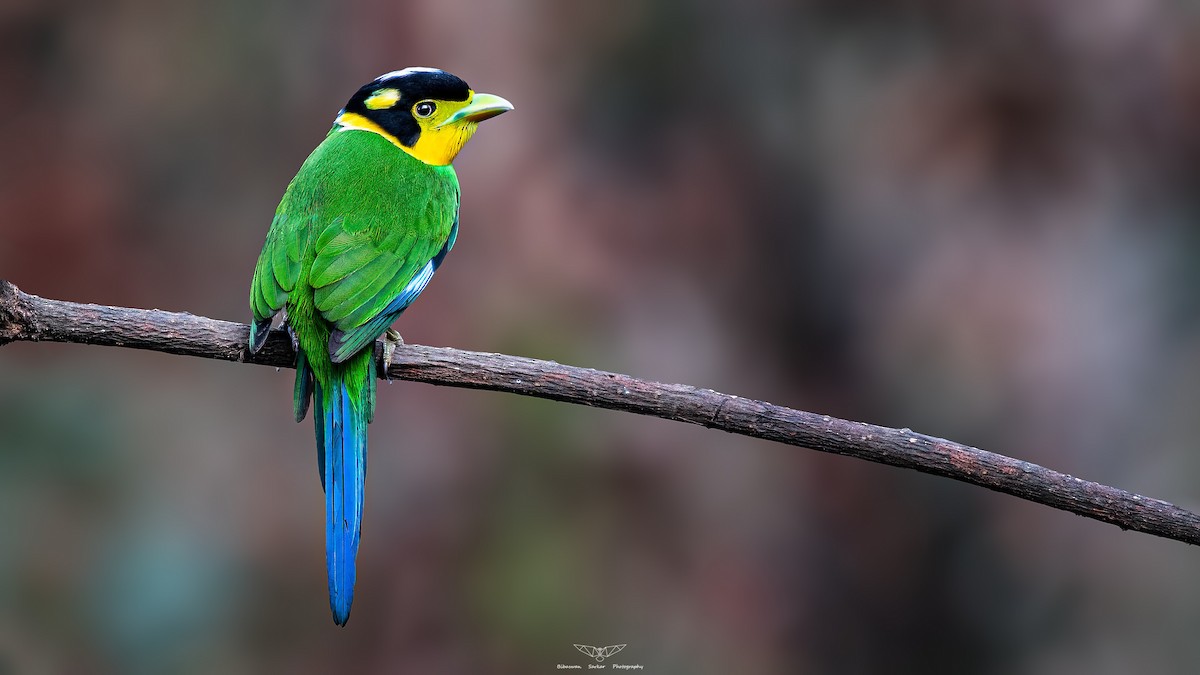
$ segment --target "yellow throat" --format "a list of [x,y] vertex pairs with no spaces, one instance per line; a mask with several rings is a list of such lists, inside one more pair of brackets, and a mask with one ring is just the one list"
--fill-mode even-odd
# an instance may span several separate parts
[[466,120],[439,127],[423,128],[415,144],[411,147],[404,146],[398,139],[369,118],[357,113],[346,112],[341,114],[335,121],[341,127],[340,131],[357,130],[378,134],[408,154],[429,165],[441,166],[450,164],[479,127],[477,122]]

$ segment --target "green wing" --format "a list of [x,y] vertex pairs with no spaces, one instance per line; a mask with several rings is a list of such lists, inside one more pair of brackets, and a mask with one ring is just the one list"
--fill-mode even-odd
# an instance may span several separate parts
[[434,191],[419,203],[409,200],[406,208],[396,216],[401,222],[382,223],[379,216],[345,216],[332,219],[316,239],[314,260],[309,275],[309,283],[314,290],[314,306],[333,329],[328,349],[333,362],[342,362],[375,340],[424,287],[433,271],[435,258],[450,246],[457,213],[457,199],[447,199],[442,191]]
[[271,320],[285,305],[289,295],[296,287],[301,276],[303,255],[307,244],[311,219],[285,213],[281,208],[274,217],[262,251],[256,265],[250,290],[250,304],[253,319],[250,346],[252,352],[258,351],[270,327]]

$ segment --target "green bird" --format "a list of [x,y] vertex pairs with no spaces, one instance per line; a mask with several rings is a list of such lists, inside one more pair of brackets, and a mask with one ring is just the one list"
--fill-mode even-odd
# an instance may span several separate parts
[[377,370],[373,361],[373,344],[424,289],[455,242],[458,230],[460,187],[451,162],[475,132],[479,122],[512,109],[511,103],[497,96],[472,91],[462,79],[436,68],[409,68],[387,73],[360,88],[338,114],[331,130],[303,164],[279,203],[254,272],[249,297],[253,320],[248,349],[256,353],[264,343],[275,315],[281,312],[297,354],[293,404],[296,421],[303,420],[312,401],[321,481],[326,497],[326,553],[331,611],[336,624],[345,626],[352,606],[363,507],[366,455],[366,427],[374,415]]

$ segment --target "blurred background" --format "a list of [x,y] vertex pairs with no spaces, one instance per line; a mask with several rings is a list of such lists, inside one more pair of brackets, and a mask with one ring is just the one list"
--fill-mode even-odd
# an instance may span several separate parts
[[[176,310],[244,322],[252,268],[281,192],[350,94],[380,73],[410,65],[437,65],[514,102],[517,111],[486,123],[456,163],[464,192],[459,243],[435,282],[396,325],[409,342],[520,354],[701,386],[814,411],[939,435],[1200,509],[1200,230],[1196,229],[1200,135],[1200,4],[1144,0],[907,0],[508,2],[0,0],[0,277],[47,298]],[[52,344],[14,344],[0,348],[0,672],[258,673],[289,672],[537,673],[588,661],[571,644],[628,644],[616,659],[655,673],[1108,673],[1200,671],[1200,556],[1196,550],[941,479],[653,419],[497,394],[397,382],[379,389],[354,616],[345,631],[332,625],[326,597],[322,509],[311,424],[291,422],[292,373],[153,353]]]

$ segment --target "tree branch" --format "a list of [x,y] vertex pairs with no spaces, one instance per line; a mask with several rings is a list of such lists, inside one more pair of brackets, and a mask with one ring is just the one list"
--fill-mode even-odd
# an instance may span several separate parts
[[[385,374],[391,378],[451,386],[507,392],[658,417],[951,478],[1122,527],[1191,544],[1200,544],[1200,516],[1174,505],[1054,471],[1038,465],[904,429],[894,429],[820,415],[685,385],[650,382],[621,374],[520,357],[414,345],[399,345]],[[186,314],[55,301],[24,293],[11,284],[0,279],[0,346],[12,341],[46,341],[126,347],[279,367],[295,367],[291,344],[284,331],[273,331],[258,355],[246,352],[249,326]]]

